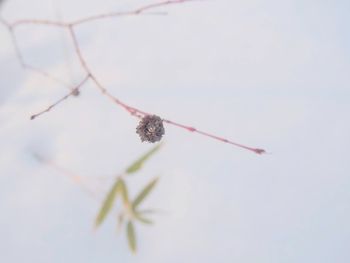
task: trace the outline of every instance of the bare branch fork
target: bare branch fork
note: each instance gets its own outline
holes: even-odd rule
[[[39,116],[50,111],[53,108],[70,97],[78,94],[81,87],[90,79],[104,96],[108,98],[117,105],[121,107],[135,117],[140,118],[150,114],[127,104],[120,100],[109,92],[98,80],[96,76],[91,71],[82,53],[76,34],[76,27],[82,24],[103,19],[125,16],[133,16],[155,14],[165,14],[163,13],[152,13],[148,11],[159,7],[195,1],[200,1],[198,0],[170,0],[151,4],[126,12],[115,12],[91,16],[71,22],[64,22],[47,20],[27,19],[18,20],[12,23],[10,23],[0,17],[0,23],[7,27],[11,36],[16,53],[22,67],[35,72],[67,87],[71,90],[68,94],[63,97],[44,110],[31,116],[31,120]],[[76,86],[70,85],[50,75],[49,73],[26,64],[20,50],[14,31],[19,26],[30,24],[62,28],[69,31],[74,47],[75,52],[78,58],[80,63],[86,74],[83,80]],[[190,132],[196,133],[201,135],[251,151],[257,154],[262,154],[266,151],[262,149],[249,147],[232,141],[197,129],[192,127],[171,121],[172,120],[162,119],[165,123],[184,129]]]

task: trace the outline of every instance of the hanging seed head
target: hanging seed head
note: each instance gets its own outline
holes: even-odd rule
[[[154,115],[147,115],[142,118],[142,119],[136,129],[136,133],[140,136],[142,142],[146,141],[149,142],[153,143],[161,140],[161,139],[165,132],[162,119],[158,116]]]

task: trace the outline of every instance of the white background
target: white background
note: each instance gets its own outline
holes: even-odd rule
[[[350,177],[349,157],[350,139],[349,104],[350,66],[349,1],[211,0],[166,7],[156,10],[168,12],[166,16],[143,16],[103,20],[81,26],[78,30],[79,42],[90,67],[108,90],[122,100],[149,112],[252,146],[265,148],[270,154],[261,156],[166,125],[165,145],[159,154],[149,161],[141,173],[128,181],[134,192],[154,176],[161,175],[161,182],[145,206],[159,208],[167,212],[156,217],[154,227],[137,226],[139,247],[137,255],[130,255],[124,233],[117,235],[115,215],[111,216],[99,231],[93,232],[93,221],[100,205],[66,177],[48,166],[38,163],[32,155],[37,153],[86,178],[101,199],[111,183],[92,179],[116,174],[152,146],[140,143],[135,131],[137,120],[102,96],[92,84],[85,85],[80,96],[66,101],[50,112],[33,121],[29,120],[30,115],[43,109],[67,93],[66,89],[34,73],[20,69],[7,30],[0,26],[0,262],[168,262],[238,262],[242,263],[321,262],[348,262],[350,241]],[[17,32],[21,48],[27,62],[69,82],[78,83],[83,75],[68,36],[63,30],[39,26],[23,26]],[[60,19],[66,21],[101,13],[130,10],[151,1],[77,0],[48,1],[40,0],[9,0],[3,6],[1,15],[9,21],[25,18]]]

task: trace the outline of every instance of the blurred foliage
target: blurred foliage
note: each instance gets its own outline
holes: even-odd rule
[[[136,252],[136,239],[134,225],[132,221],[128,221],[127,228],[127,233],[129,246],[132,252]]]
[[[158,177],[154,178],[140,190],[134,199],[130,200],[128,188],[126,181],[127,176],[140,171],[146,161],[156,153],[160,148],[162,144],[158,144],[149,151],[140,157],[127,168],[124,173],[117,177],[115,182],[107,194],[96,217],[95,224],[96,229],[102,224],[111,211],[117,200],[120,199],[122,205],[119,209],[117,219],[117,228],[120,229],[125,228],[126,233],[130,250],[134,253],[136,253],[137,247],[137,240],[135,228],[135,223],[138,222],[149,225],[154,223],[146,216],[154,213],[155,210],[150,209],[140,210],[138,208],[152,191],[155,187],[158,181]]]
[[[147,185],[146,186],[139,194],[135,199],[133,202],[133,210],[136,210],[137,206],[143,201],[152,190],[155,186],[158,180],[158,178],[155,178]]]
[[[154,154],[160,149],[161,145],[162,144],[158,144],[148,152],[142,156],[128,167],[125,172],[128,174],[132,174],[135,173],[142,168],[143,164]]]
[[[117,180],[107,195],[105,200],[96,219],[95,225],[98,226],[102,223],[107,215],[110,211],[111,210],[116,198],[118,192],[120,192],[120,180]]]

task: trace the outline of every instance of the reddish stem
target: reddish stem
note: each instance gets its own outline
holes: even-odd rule
[[[80,88],[86,83],[89,78],[89,76],[86,76],[71,92],[67,94],[63,97],[54,103],[44,110],[38,113],[31,116],[30,119],[32,120],[41,115],[48,112],[53,108],[70,97],[76,95]]]
[[[194,132],[213,139],[226,143],[245,149],[253,152],[258,154],[262,154],[266,151],[262,149],[249,147],[235,142],[229,140],[215,135],[210,134],[206,132],[201,131],[193,127],[188,126],[171,121],[172,120],[163,119],[164,122],[170,124],[187,130],[190,132]]]
[[[27,24],[37,24],[41,25],[61,27],[68,30],[72,39],[75,51],[76,54],[82,67],[85,71],[87,75],[81,83],[68,94],[41,112],[32,116],[31,120],[42,114],[48,112],[53,108],[65,100],[78,91],[81,86],[88,80],[91,79],[92,81],[101,92],[102,94],[110,99],[119,106],[123,108],[135,117],[141,118],[149,114],[149,113],[142,111],[123,102],[111,94],[107,90],[97,79],[88,66],[86,61],[83,56],[79,44],[74,28],[76,26],[84,23],[107,18],[131,15],[139,15],[149,10],[164,6],[183,3],[196,0],[170,0],[156,3],[150,4],[128,12],[115,12],[97,15],[77,20],[73,22],[69,23],[45,20],[19,20],[11,24],[7,22],[2,18],[0,16],[0,22],[8,28],[11,34],[18,59],[23,67],[37,71],[32,67],[24,63],[24,60],[14,34],[14,28],[20,25]],[[209,133],[198,130],[195,128],[174,122],[170,120],[164,119],[163,121],[166,123],[186,130],[192,132],[226,143],[251,151],[257,154],[262,154],[266,152],[262,149],[249,147],[229,140]],[[46,73],[39,71],[41,74],[54,79]]]

